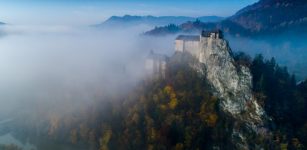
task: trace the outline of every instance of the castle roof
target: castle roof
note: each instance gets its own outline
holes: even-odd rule
[[[180,35],[175,39],[177,40],[192,41],[200,41],[200,37],[196,35]]]

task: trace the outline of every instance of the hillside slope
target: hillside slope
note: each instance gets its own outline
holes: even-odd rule
[[[303,0],[262,0],[254,4],[246,7],[242,9],[232,16],[220,22],[214,23],[207,23],[187,22],[178,26],[178,31],[175,33],[182,32],[190,32],[203,30],[208,30],[218,28],[226,32],[230,33],[234,35],[254,36],[261,35],[268,35],[274,33],[292,32],[299,33],[307,33],[307,1]],[[169,28],[167,26],[163,27],[157,28],[147,32],[146,34],[151,35],[158,35],[162,34],[173,33],[174,32],[168,32]]]
[[[303,0],[262,0],[252,5],[247,7],[243,9],[238,12],[233,16],[227,19],[239,25],[253,33],[262,33],[266,32],[270,33],[272,32],[277,33],[290,30],[302,31],[306,32],[307,26],[306,28],[307,22],[307,1]]]
[[[117,94],[89,105],[83,105],[78,111],[63,115],[54,111],[51,116],[46,109],[37,109],[31,110],[39,115],[32,116],[27,113],[16,113],[16,119],[10,123],[7,129],[11,130],[13,134],[25,142],[32,138],[39,140],[31,140],[40,150],[69,149],[60,145],[70,145],[75,149],[122,149],[133,150],[154,149],[244,149],[244,147],[238,148],[237,144],[243,144],[251,149],[295,149],[302,150],[307,144],[306,138],[307,132],[307,95],[307,86],[306,81],[298,85],[295,84],[295,78],[290,76],[286,69],[275,63],[274,59],[266,60],[260,55],[253,59],[246,55],[241,53],[231,55],[233,66],[245,66],[251,70],[252,80],[252,91],[255,98],[272,120],[272,133],[264,138],[253,133],[253,129],[246,128],[245,124],[250,124],[254,122],[247,119],[251,111],[247,109],[242,113],[234,116],[223,110],[223,97],[217,97],[215,87],[213,87],[205,74],[201,74],[191,66],[195,61],[191,56],[184,53],[174,53],[167,65],[165,78],[160,78],[152,80],[148,79],[141,82],[127,94],[120,96],[122,92],[117,90]],[[225,64],[221,56],[217,56],[221,64]],[[64,106],[70,107],[72,103],[60,103]],[[55,148],[47,144],[48,142],[59,146]],[[241,101],[233,99],[233,105]],[[246,108],[254,105],[247,103]],[[216,80],[224,80],[217,76]],[[264,130],[256,130],[261,134]],[[42,144],[42,140],[49,141]],[[216,60],[211,63],[217,64]],[[221,72],[227,70],[222,68]],[[262,126],[269,129],[269,126]],[[239,120],[237,116],[242,116]],[[242,142],[242,138],[247,137]]]

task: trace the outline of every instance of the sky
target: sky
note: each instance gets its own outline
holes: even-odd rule
[[[230,16],[240,9],[246,6],[257,2],[257,0],[175,0],[102,0],[0,0],[0,21],[11,24],[26,25],[83,25],[96,24],[102,22],[111,16],[115,15],[122,16],[127,14],[132,15],[143,15],[166,16],[192,16],[194,17],[210,15],[225,16]]]

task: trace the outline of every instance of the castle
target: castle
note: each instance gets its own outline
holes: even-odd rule
[[[221,111],[231,116],[236,121],[236,125],[232,129],[231,137],[235,137],[236,139],[233,143],[237,149],[251,149],[249,143],[252,142],[249,138],[251,133],[262,138],[267,136],[266,132],[267,130],[264,126],[267,118],[263,109],[258,103],[255,96],[253,95],[252,86],[252,75],[250,69],[246,66],[237,64],[232,56],[232,52],[227,40],[223,38],[223,34],[219,29],[214,31],[203,31],[200,36],[182,35],[178,36],[175,41],[175,51],[178,53],[186,53],[190,54],[198,60],[198,62],[194,61],[189,65],[203,77],[207,79],[206,80],[211,86],[213,93],[219,100],[218,106]],[[146,62],[146,67],[151,70],[154,75],[165,77],[166,66],[168,59],[162,55],[151,54],[150,61]],[[244,132],[241,128],[249,129],[249,132]],[[264,131],[263,133],[258,131]]]
[[[223,39],[223,35],[221,31],[219,30],[214,30],[212,31],[204,31],[199,35],[179,35],[175,40],[175,52],[185,52],[189,53],[193,56],[198,59],[202,59],[202,52],[203,48],[202,45],[206,44],[210,46],[215,40]],[[147,73],[152,76],[157,77],[165,77],[166,64],[167,64],[168,59],[167,55],[157,54],[152,51],[151,51],[145,62],[145,68]]]
[[[200,52],[202,48],[200,43],[204,43],[206,41],[214,39],[222,39],[223,37],[223,35],[221,31],[219,30],[214,30],[212,31],[202,31],[201,35],[180,35],[176,38],[175,43],[175,51],[180,52],[187,52],[191,54],[193,56],[197,58],[199,58]]]

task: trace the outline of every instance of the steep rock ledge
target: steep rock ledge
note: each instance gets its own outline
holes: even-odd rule
[[[232,139],[235,146],[239,149],[250,149],[249,144],[251,141],[247,138],[252,134],[256,135],[257,137],[262,136],[264,137],[268,133],[266,127],[264,129],[265,123],[268,119],[265,114],[264,111],[258,104],[252,93],[252,76],[249,68],[241,65],[237,66],[235,65],[235,61],[232,56],[232,53],[227,41],[221,38],[216,39],[212,38],[201,38],[200,43],[200,49],[198,57],[200,64],[203,64],[204,66],[197,69],[200,72],[204,73],[209,82],[212,86],[215,91],[215,95],[221,100],[219,106],[221,111],[235,120],[236,124],[232,132]]]

